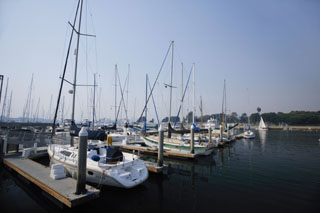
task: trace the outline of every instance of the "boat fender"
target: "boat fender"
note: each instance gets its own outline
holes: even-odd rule
[[[90,158],[94,161],[99,161],[100,159],[101,158],[97,155],[94,155]]]

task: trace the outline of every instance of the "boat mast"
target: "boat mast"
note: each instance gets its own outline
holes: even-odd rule
[[[174,45],[174,41],[172,41],[171,44],[171,63],[170,78],[170,95],[169,110],[168,124],[170,123],[171,119],[171,114],[172,98],[172,87],[173,71],[173,55]]]
[[[180,123],[181,129],[183,129],[183,63],[181,63],[181,108]]]
[[[193,125],[195,122],[195,64],[194,62],[192,66],[193,70]]]
[[[76,54],[75,67],[74,79],[73,88],[73,96],[72,113],[72,118],[71,118],[73,123],[75,123],[74,115],[75,113],[75,107],[76,89],[77,72],[78,60],[79,47],[80,37],[81,22],[82,14],[83,0],[80,0],[81,3],[80,8],[79,20],[77,38],[77,47],[75,53]]]
[[[117,64],[115,64],[115,125],[117,122]]]
[[[95,95],[96,81],[96,73],[94,73],[94,84],[93,99],[93,114],[92,127],[93,131],[95,126],[95,124],[94,126],[95,120]]]
[[[7,82],[6,87],[4,99],[2,110],[0,122],[1,120],[2,122],[3,116],[5,116],[6,104],[7,94],[8,86],[9,78],[7,78]]]
[[[64,79],[66,71],[69,55],[69,54],[71,47],[71,46],[73,35],[74,30],[72,30],[71,34],[68,48],[65,62],[64,67],[63,75],[62,76],[60,86],[58,98],[56,108],[54,117],[52,127],[52,135],[50,136],[53,136],[55,132],[55,128],[56,120],[58,112],[59,105],[62,91]],[[76,13],[72,27],[73,28],[74,28],[77,18],[78,11],[80,3],[81,0],[79,0],[78,4],[77,5]],[[70,22],[69,24],[71,25]]]
[[[11,107],[12,97],[12,90],[11,90],[9,103],[8,107],[7,116],[6,116],[9,121],[11,111]]]
[[[203,125],[203,109],[202,100],[202,96],[200,96],[200,108],[201,116],[201,120],[200,123],[201,121],[200,126],[201,128]]]
[[[128,69],[127,80],[128,78],[127,84],[127,88],[126,92],[127,94],[127,98],[126,103],[127,101],[126,107],[126,111],[128,109],[128,105],[129,95],[128,96],[129,90],[128,92],[129,88],[129,80],[130,68],[130,64],[128,64]],[[127,117],[127,123],[129,123],[129,119],[128,121],[129,117]]]
[[[148,74],[146,74],[146,104],[145,115],[144,130],[147,131],[147,107],[148,93],[148,85],[147,87],[148,83],[147,85],[148,81],[147,83],[148,79]]]
[[[222,106],[222,123],[220,131],[221,136],[220,137],[220,142],[224,141],[223,140],[224,124],[225,120],[224,122],[225,115],[224,117],[224,111],[225,95],[225,79],[224,81],[223,93]]]

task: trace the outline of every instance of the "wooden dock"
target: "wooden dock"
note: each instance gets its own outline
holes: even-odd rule
[[[24,158],[20,156],[16,155],[9,155],[3,157],[3,164],[9,168],[13,170],[40,188],[61,203],[71,208],[92,200],[98,198],[100,195],[100,191],[97,189],[88,185],[86,185],[87,192],[85,194],[75,195],[76,187],[76,180],[69,177],[57,180],[53,180],[50,176],[50,168],[40,164],[32,160]]]
[[[138,151],[142,153],[153,154],[151,155],[156,155],[158,154],[158,150],[153,149],[149,147],[136,146],[124,145],[123,144],[122,149],[132,151]],[[197,155],[195,154],[180,152],[172,151],[164,149],[163,154],[163,156],[168,157],[175,157],[188,159],[192,159],[196,158]]]

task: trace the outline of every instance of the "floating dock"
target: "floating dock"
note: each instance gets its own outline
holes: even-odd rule
[[[63,204],[70,208],[83,204],[94,199],[99,198],[100,194],[99,190],[93,187],[86,185],[87,192],[85,194],[75,195],[76,187],[76,180],[69,177],[57,180],[53,180],[50,176],[50,168],[40,164],[30,159],[24,158],[18,155],[9,155],[3,157],[3,164],[9,168],[13,170],[22,176],[26,179],[34,184],[50,195],[58,201]]]

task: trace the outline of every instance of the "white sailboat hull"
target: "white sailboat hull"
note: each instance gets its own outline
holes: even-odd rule
[[[97,153],[91,153],[91,151],[88,151],[86,178],[87,182],[98,184],[111,186],[125,188],[131,188],[136,186],[144,182],[148,177],[148,171],[144,163],[140,160],[138,158],[134,159],[134,155],[127,153],[123,153],[124,160],[116,163],[104,163],[97,161],[92,160],[90,157]],[[71,177],[76,178],[77,166],[77,149],[68,145],[52,144],[48,146],[48,154],[49,154],[51,163],[61,163],[65,169],[66,173]],[[72,153],[68,156],[61,153],[68,153]]]
[[[245,132],[244,131],[243,137],[247,139],[251,139],[255,138],[255,134],[251,131],[249,130]]]

